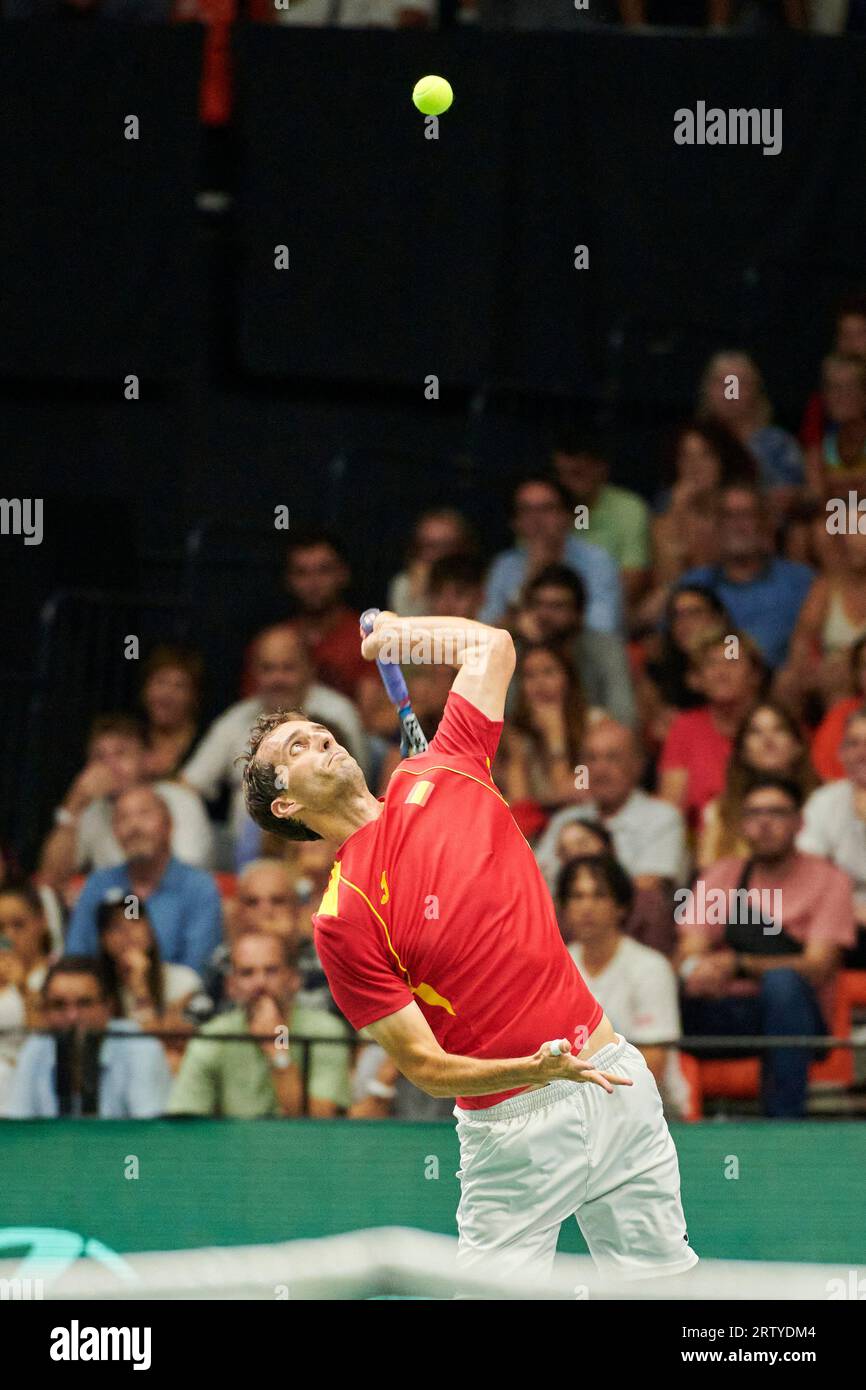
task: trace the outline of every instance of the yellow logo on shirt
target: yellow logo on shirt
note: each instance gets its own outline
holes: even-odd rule
[[[405,804],[411,804],[425,806],[435,786],[432,782],[425,780],[419,780],[412,788],[405,799]]]
[[[380,886],[383,891],[380,900],[380,904],[383,905],[389,901],[390,897],[390,893],[386,877],[384,870],[381,876]]]

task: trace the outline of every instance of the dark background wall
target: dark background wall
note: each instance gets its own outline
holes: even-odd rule
[[[232,699],[242,643],[280,604],[273,506],[289,505],[292,526],[321,521],[340,531],[354,561],[354,602],[381,601],[413,514],[430,501],[450,500],[474,518],[490,551],[505,540],[505,483],[515,469],[541,459],[546,422],[564,404],[607,425],[617,478],[652,496],[662,430],[689,411],[703,360],[715,348],[744,344],[763,366],[781,422],[794,426],[828,341],[835,300],[862,277],[866,203],[866,45],[855,39],[650,37],[609,34],[415,34],[240,29],[235,41],[236,115],[231,130],[204,135],[195,122],[202,35],[195,31],[8,23],[0,50],[3,298],[0,334],[3,495],[45,498],[45,541],[37,548],[0,536],[0,637],[3,652],[0,834],[27,846],[77,763],[85,722],[96,708],[131,695],[135,673],[117,663],[120,631],[184,630],[211,659],[210,711]],[[783,151],[773,158],[752,147],[680,147],[673,140],[675,109],[696,104],[783,108]],[[434,142],[408,100],[415,79],[429,70],[447,74],[457,96]],[[47,598],[69,588],[117,595],[96,624],[92,599],[62,599],[53,626],[38,623]],[[216,181],[230,196],[220,212],[197,209],[196,194]],[[55,730],[49,753],[32,753],[46,719]],[[141,399],[123,400],[127,374],[140,376]],[[589,246],[590,269],[574,270],[573,247]],[[439,376],[440,400],[424,400],[424,377]],[[290,269],[274,270],[275,245],[289,246]],[[137,142],[122,137],[130,113],[141,123]]]

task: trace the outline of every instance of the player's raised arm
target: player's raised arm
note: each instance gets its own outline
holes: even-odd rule
[[[399,617],[393,613],[384,611],[376,617],[372,632],[363,640],[362,653],[370,661],[379,658],[399,664],[443,664],[457,667],[458,671],[452,689],[478,708],[489,720],[497,721],[503,718],[506,694],[516,662],[513,640],[506,630],[459,617]]]

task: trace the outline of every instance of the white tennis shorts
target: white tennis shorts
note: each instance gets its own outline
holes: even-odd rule
[[[689,1245],[681,1200],[678,1161],[655,1080],[639,1050],[617,1033],[617,1041],[600,1049],[591,1059],[598,1069],[631,1078],[634,1084],[607,1092],[595,1084],[557,1081],[478,1111],[455,1108],[460,1149],[461,1196],[457,1216],[459,1234],[458,1261],[463,1268],[491,1262],[502,1275],[523,1271],[545,1279],[551,1272],[561,1223],[574,1215],[600,1274],[608,1278],[633,1280],[683,1273],[699,1259]]]

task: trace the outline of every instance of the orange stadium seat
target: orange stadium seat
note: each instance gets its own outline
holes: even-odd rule
[[[696,1056],[683,1053],[682,1070],[689,1083],[692,1095],[689,1118],[701,1118],[703,1097],[740,1099],[757,1099],[760,1091],[760,1061],[756,1058],[702,1061]],[[832,1036],[847,1037],[850,1033],[853,1007],[866,1005],[866,971],[842,971],[839,976],[832,1027]],[[854,1081],[854,1062],[852,1049],[836,1048],[824,1061],[813,1063],[810,1069],[810,1083],[849,1087]]]

